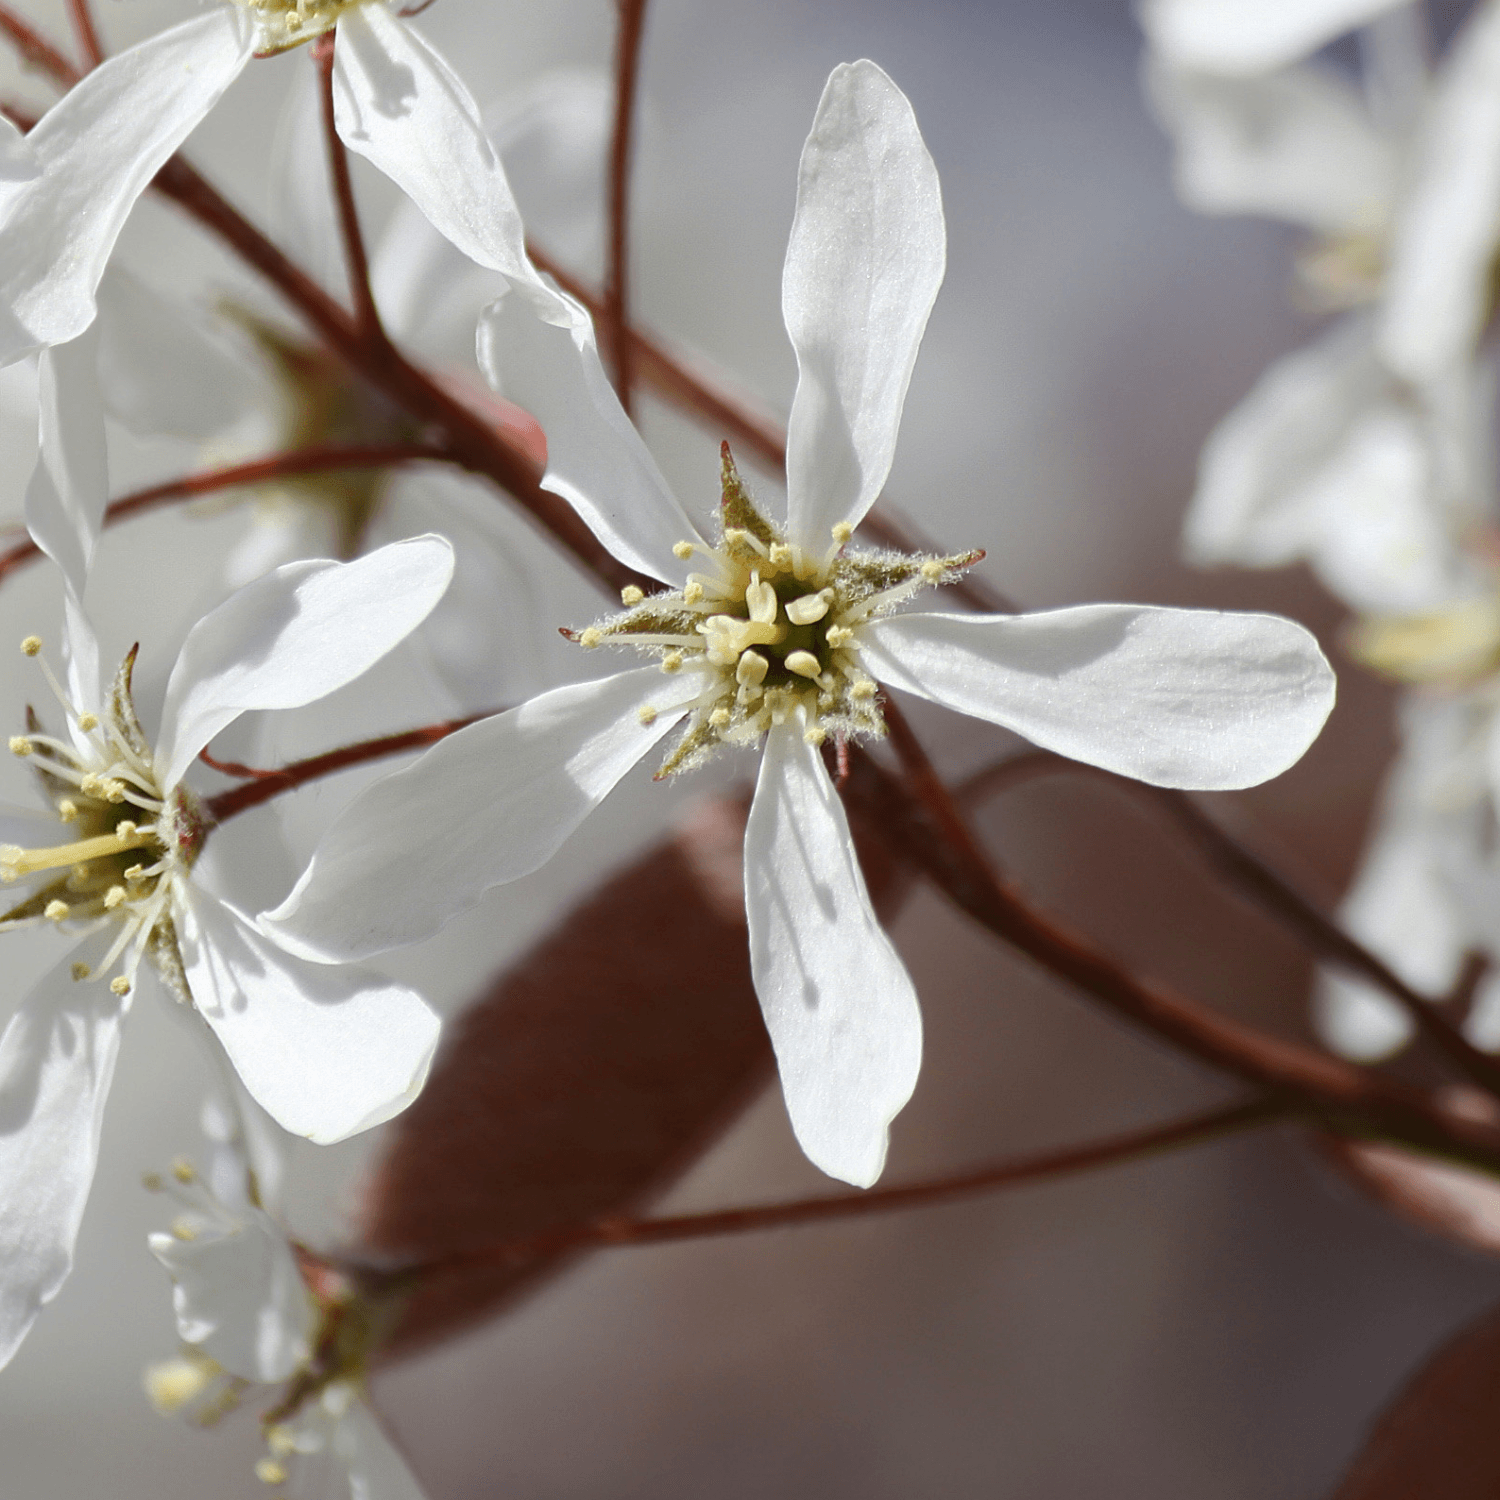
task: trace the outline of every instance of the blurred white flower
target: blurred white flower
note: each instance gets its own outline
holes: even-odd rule
[[[812,1160],[830,1174],[865,1185],[881,1173],[889,1123],[912,1093],[921,1054],[921,1023],[911,982],[874,914],[820,747],[826,736],[882,732],[875,677],[1087,761],[1167,786],[1242,787],[1285,770],[1316,735],[1332,703],[1333,678],[1311,636],[1275,618],[1104,604],[1023,617],[888,614],[917,589],[951,579],[975,554],[941,558],[844,550],[887,477],[910,373],[945,263],[937,177],[906,99],[875,65],[863,61],[833,71],[805,149],[783,287],[784,313],[801,370],[789,428],[787,525],[762,517],[726,464],[721,540],[706,542],[671,493],[606,382],[586,316],[560,329],[505,298],[484,329],[488,361],[506,390],[541,419],[549,440],[548,486],[568,498],[617,558],[676,587],[665,595],[626,590],[627,613],[581,633],[584,646],[610,641],[646,648],[660,664],[554,692],[461,732],[357,801],[335,822],[291,896],[261,921],[294,951],[332,962],[426,937],[491,886],[537,869],[634,764],[685,719],[668,771],[726,743],[766,742],[744,850],[753,970],[797,1137]],[[398,906],[373,897],[400,869],[412,895]]]

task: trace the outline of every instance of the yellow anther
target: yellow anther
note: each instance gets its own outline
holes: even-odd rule
[[[139,882],[145,878],[145,867],[139,863],[128,868],[124,872],[124,879],[128,882]]]
[[[774,543],[769,550],[769,559],[774,566],[781,568],[787,568],[791,566],[793,561],[792,549],[786,543]]]
[[[816,747],[823,744],[827,736],[826,730],[820,725],[812,725],[805,730],[803,738],[806,744]]]
[[[736,680],[743,686],[758,686],[764,681],[769,669],[769,660],[755,651],[746,651],[740,656],[736,669]]]
[[[832,598],[832,590],[824,590],[818,593],[811,594],[790,602],[785,606],[787,616],[792,623],[801,626],[810,625],[824,618],[828,611]]]
[[[8,743],[10,752],[19,757],[25,757],[32,754],[34,748],[30,739],[24,736],[16,735],[10,737]]]
[[[684,602],[690,605],[698,603],[703,599],[705,592],[703,585],[694,579],[686,585],[683,592]]]
[[[267,1428],[265,1435],[266,1442],[273,1455],[282,1458],[292,1456],[297,1450],[297,1437],[292,1428],[285,1424],[279,1423]]]
[[[147,1366],[143,1374],[143,1381],[147,1395],[153,1406],[162,1416],[173,1415],[202,1395],[218,1370],[212,1361],[180,1358]]]
[[[97,716],[91,712],[84,712],[79,716],[78,723],[80,729],[85,732],[90,732],[98,727],[99,721]]]
[[[578,644],[585,649],[593,649],[600,644],[603,638],[603,633],[599,628],[590,626],[583,630],[578,638]]]
[[[184,1157],[177,1157],[173,1162],[170,1169],[173,1177],[181,1184],[188,1185],[197,1180],[198,1174],[192,1163]]]
[[[854,632],[852,628],[845,626],[836,625],[828,627],[825,637],[830,647],[834,649],[839,649],[848,643],[853,638]]]
[[[729,710],[722,707],[717,707],[709,714],[709,722],[712,727],[721,730],[729,726],[732,716]]]
[[[104,907],[108,911],[116,910],[126,899],[126,891],[124,886],[114,885],[107,890],[103,900]]]
[[[180,1217],[171,1223],[170,1230],[173,1237],[184,1243],[192,1243],[199,1238],[200,1231],[196,1225],[184,1217]]]
[[[255,1475],[261,1482],[269,1486],[274,1486],[286,1483],[288,1476],[288,1471],[284,1465],[272,1457],[262,1457],[255,1465]]]
[[[60,820],[65,823],[76,820],[78,813],[78,806],[73,800],[64,798],[57,805],[57,810]]]
[[[853,526],[847,522],[838,522],[831,527],[831,535],[834,542],[842,546],[850,540],[853,534]]]
[[[86,796],[97,796],[101,794],[101,779],[96,773],[90,772],[84,774],[80,779],[80,789]]]
[[[745,598],[750,620],[760,625],[770,625],[775,622],[779,607],[779,602],[774,589],[770,584],[761,581],[757,573],[752,575],[752,580],[745,589]]]
[[[121,975],[111,980],[109,987],[113,994],[122,997],[130,993],[131,987],[130,982],[125,976]]]
[[[90,964],[80,961],[74,961],[71,966],[71,973],[74,980],[79,982],[89,979],[92,972]]]
[[[68,917],[70,909],[66,903],[59,899],[53,899],[47,903],[43,914],[46,919],[53,922],[60,922]]]
[[[23,654],[29,657],[34,657],[39,654],[43,646],[43,640],[38,635],[27,635],[20,644],[20,648]]]
[[[127,842],[138,832],[138,825],[133,821],[126,819],[115,825],[115,836],[123,843]]]
[[[642,602],[645,597],[644,591],[636,585],[628,585],[621,589],[621,602],[627,607],[632,607]]]
[[[674,544],[672,550],[675,556],[680,560],[685,561],[691,558],[696,548],[694,543],[684,540]]]
[[[877,693],[877,685],[872,679],[864,678],[854,683],[850,690],[850,697],[858,701],[867,701],[874,698]]]
[[[683,665],[684,658],[680,651],[671,651],[662,659],[661,668],[664,673],[674,674],[680,671]]]
[[[797,675],[814,680],[818,678],[821,672],[821,666],[816,656],[804,650],[791,652],[785,659],[785,665],[787,669]]]
[[[724,542],[729,545],[748,545],[751,541],[750,532],[740,528],[726,528],[724,532]]]
[[[637,716],[642,726],[649,727],[654,724],[658,716],[658,710],[650,705],[642,705],[637,712]]]
[[[101,791],[106,801],[114,805],[122,803],[125,799],[126,790],[124,782],[114,779],[110,779],[101,782]]]
[[[943,565],[935,559],[928,559],[921,564],[920,571],[924,580],[936,584],[941,578],[944,571]]]
[[[162,1191],[165,1184],[160,1174],[155,1172],[147,1172],[142,1175],[141,1181],[144,1189],[153,1193]]]

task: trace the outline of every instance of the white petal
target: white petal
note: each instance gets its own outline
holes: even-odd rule
[[[1362,101],[1346,83],[1322,70],[1304,67],[1246,78],[1190,73],[1159,65],[1147,67],[1145,82],[1159,119],[1173,137],[1177,148],[1175,178],[1179,196],[1192,208],[1207,213],[1272,215],[1327,232],[1380,228],[1387,219],[1395,192],[1395,158],[1390,143],[1374,129]]]
[[[188,1241],[170,1233],[152,1233],[147,1243],[174,1280],[173,1305],[182,1341],[199,1347],[231,1374],[260,1383],[278,1383],[289,1378],[309,1354],[316,1319],[289,1242],[265,1214],[251,1208],[237,1226],[226,1232],[213,1227]]]
[[[157,760],[164,786],[174,786],[211,738],[245,711],[292,708],[312,702],[357,679],[417,627],[440,599],[452,575],[452,547],[441,537],[425,536],[389,545],[350,563],[310,561],[287,564],[239,591],[192,627],[168,681]]]
[[[523,226],[499,158],[485,133],[477,103],[447,61],[385,4],[368,4],[345,11],[338,24],[335,57],[335,117],[338,134],[350,149],[364,156],[402,188],[441,233],[475,262],[505,275],[543,315],[567,317],[555,293],[539,277],[525,255]]]
[[[140,437],[172,436],[205,441],[244,416],[263,394],[247,373],[243,353],[233,354],[211,336],[193,312],[164,297],[116,264],[106,274],[99,288],[100,371],[109,413]]]
[[[799,725],[786,724],[769,732],[744,841],[745,887],[754,982],[774,1047],[785,1100],[797,1139],[810,1160],[826,1173],[861,1187],[877,1180],[885,1162],[889,1124],[911,1096],[920,1068],[922,1037],[920,1010],[910,978],[874,914],[843,810],[817,749],[805,744]]]
[[[347,1470],[349,1500],[424,1500],[423,1492],[402,1457],[364,1401],[356,1400],[334,1428],[333,1451]]]
[[[1392,247],[1380,341],[1383,353],[1397,371],[1418,382],[1439,376],[1474,351],[1490,304],[1490,279],[1500,233],[1500,5],[1480,6],[1452,48],[1432,106],[1413,188]]]
[[[507,295],[486,310],[479,327],[479,358],[488,379],[501,394],[534,415],[546,433],[549,453],[543,486],[566,499],[607,549],[627,565],[671,584],[681,584],[693,565],[676,557],[671,548],[681,540],[707,546],[670,489],[641,438],[623,410],[600,364],[593,326],[585,310],[569,300],[573,321],[566,327],[540,320],[520,298]]]
[[[789,537],[820,552],[828,546],[831,525],[858,522],[873,503],[889,474],[904,400],[922,336],[945,269],[945,231],[937,173],[905,96],[874,63],[864,60],[832,71],[802,154],[796,208],[783,274],[783,315],[798,361],[798,382],[788,426],[787,463]]]
[[[1176,65],[1226,73],[1254,73],[1295,61],[1346,31],[1365,24],[1405,0],[1144,0],[1139,15],[1152,45]]]
[[[1156,785],[1202,789],[1229,789],[1255,785],[1289,768],[1315,739],[1334,703],[1334,677],[1314,638],[1299,624],[1271,615],[1102,604],[1017,616],[904,615],[874,622],[859,639],[866,666],[881,681],[1017,732],[1046,749]]]
[[[36,179],[41,169],[34,148],[14,123],[0,115],[0,223],[4,222],[20,199],[25,186]]]
[[[40,451],[25,497],[26,523],[34,541],[59,566],[73,594],[81,598],[107,503],[108,481],[103,403],[98,374],[98,331],[92,327],[72,341],[43,350],[39,364]]]
[[[86,328],[95,315],[94,293],[123,224],[135,202],[160,167],[212,107],[250,59],[254,30],[244,9],[229,5],[171,28],[111,58],[83,78],[38,123],[28,137],[44,174],[21,194],[0,230],[0,308],[10,309],[0,328],[0,364],[13,361],[36,347],[70,341]]]
[[[414,1099],[426,1077],[439,1032],[438,1017],[413,989],[360,970],[307,963],[278,949],[223,902],[198,890],[181,916],[179,933],[185,968],[195,1004],[214,1031],[252,1097],[287,1131],[322,1144],[340,1140],[392,1118]]]
[[[664,736],[699,690],[690,670],[671,678],[650,666],[592,682],[560,688],[447,737],[409,766],[370,786],[333,822],[296,887],[279,908],[260,917],[260,926],[290,951],[322,962],[344,962],[429,937],[493,886],[520,878],[541,866],[629,770]],[[657,711],[649,726],[640,717],[647,705]]]
[[[126,1000],[113,994],[106,983],[74,981],[69,966],[74,959],[97,961],[104,953],[104,940],[96,936],[46,975],[25,999],[0,1038],[0,1368],[11,1359],[44,1304],[52,1300],[66,1279],[96,1165],[104,1104],[112,1080]]]

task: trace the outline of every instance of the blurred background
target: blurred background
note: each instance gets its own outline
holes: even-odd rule
[[[385,1374],[375,1394],[433,1500],[958,1497],[1279,1500],[1328,1494],[1379,1408],[1423,1354],[1500,1294],[1498,1268],[1395,1221],[1334,1177],[1298,1135],[1276,1132],[1073,1180],[866,1222],[598,1255],[491,1326]],[[648,22],[635,217],[636,315],[784,413],[795,374],[777,296],[799,150],[828,69],[860,55],[876,59],[910,96],[944,182],[950,266],[913,381],[889,496],[946,546],[986,548],[985,577],[1024,607],[1113,599],[1284,610],[1337,650],[1338,614],[1304,574],[1193,574],[1176,563],[1176,534],[1202,440],[1271,359],[1309,334],[1289,295],[1292,234],[1267,224],[1196,219],[1173,202],[1168,148],[1138,96],[1139,35],[1126,0],[653,0]],[[89,1500],[249,1500],[260,1439],[248,1415],[206,1434],[155,1417],[140,1390],[140,1367],[176,1348],[166,1279],[143,1242],[162,1214],[138,1176],[193,1148],[204,1069],[182,1019],[144,992],[128,1033],[75,1275],[0,1381],[0,1442],[7,1494]],[[1226,1087],[1087,1007],[919,889],[893,929],[923,997],[929,1047],[919,1090],[895,1129],[887,1182],[1146,1123],[1228,1098]],[[1211,884],[1162,829],[1105,789],[1058,779],[1010,794],[983,818],[994,851],[1037,897],[1137,966],[1236,1016],[1306,1038],[1307,964],[1273,928]],[[389,964],[450,1011],[688,803],[745,771],[730,761],[667,792],[637,775],[550,867]],[[1268,788],[1214,801],[1215,810],[1330,903],[1344,888],[1391,741],[1388,694],[1341,660],[1341,701],[1328,731],[1301,766]],[[96,605],[116,651],[140,637],[148,700],[247,517],[225,511],[141,522],[109,535]],[[606,0],[437,0],[420,23],[487,101],[552,68],[606,65],[615,9]],[[819,1189],[771,1093],[681,1183],[664,1205],[679,1210],[790,1197]],[[280,105],[306,57],[255,64],[190,143],[188,153],[257,217],[273,211],[266,159]],[[147,202],[127,230],[126,254],[158,289],[206,301],[235,275],[172,210]],[[297,1157],[297,1228],[332,1242],[374,1140]],[[642,425],[688,504],[713,501],[717,438],[647,404]],[[1013,748],[997,730],[913,710],[944,768],[959,775]],[[4,416],[6,511],[17,515],[34,443],[22,374]],[[116,489],[193,466],[192,448],[117,438]],[[101,21],[115,47],[192,11],[168,0],[102,0]],[[8,582],[4,617],[17,639],[56,608],[38,572]],[[306,847],[349,786],[307,792],[283,819],[293,848]],[[46,942],[6,938],[5,1007],[54,956]],[[0,652],[0,688],[11,713],[39,690],[20,659]],[[318,748],[349,737],[341,723],[311,714],[295,732]],[[586,589],[558,581],[558,624],[593,612]],[[381,182],[359,177],[373,223],[392,209]],[[46,97],[6,63],[6,93]],[[59,5],[27,7],[64,36]]]

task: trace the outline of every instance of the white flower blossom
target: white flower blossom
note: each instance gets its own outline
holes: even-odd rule
[[[627,613],[582,632],[581,643],[637,645],[659,663],[554,692],[460,732],[353,804],[332,826],[291,896],[261,921],[281,942],[309,957],[335,962],[427,936],[487,888],[537,869],[632,766],[681,724],[669,769],[725,743],[766,743],[744,847],[752,964],[796,1134],[812,1160],[831,1174],[865,1185],[880,1175],[889,1123],[914,1087],[922,1042],[912,982],[875,918],[821,746],[827,736],[881,732],[877,679],[1012,729],[1061,752],[1166,786],[1233,787],[1261,781],[1293,763],[1318,731],[1332,703],[1333,678],[1313,639],[1297,625],[1274,618],[1106,604],[1020,617],[890,613],[914,591],[947,580],[974,558],[853,552],[844,546],[885,482],[909,376],[945,261],[937,177],[906,99],[873,63],[834,70],[805,149],[784,283],[784,310],[801,371],[790,423],[787,525],[773,525],[754,507],[727,466],[720,540],[706,541],[671,494],[605,381],[586,317],[569,330],[542,323],[508,297],[490,318],[485,347],[508,392],[541,419],[550,443],[547,485],[568,498],[617,557],[675,587],[665,595],[626,590]],[[378,893],[399,869],[412,894],[398,906]]]

